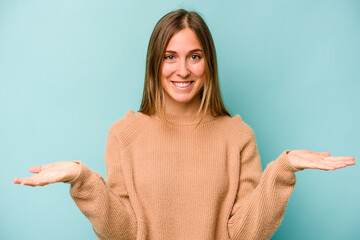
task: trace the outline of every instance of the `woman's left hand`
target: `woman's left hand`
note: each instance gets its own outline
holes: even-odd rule
[[[355,158],[351,156],[332,156],[327,152],[315,152],[307,150],[293,150],[288,153],[288,158],[291,164],[296,168],[300,170],[303,170],[307,168],[313,169],[330,170],[335,170],[339,168],[343,168],[351,165],[355,165]]]

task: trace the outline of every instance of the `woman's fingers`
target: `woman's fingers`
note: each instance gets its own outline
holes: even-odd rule
[[[51,168],[53,166],[52,162],[51,164],[43,165],[39,165],[30,167],[29,170],[30,172],[34,173],[38,173],[44,170]]]
[[[13,181],[13,183],[17,184],[21,184],[21,181],[23,181],[19,178],[14,178]]]
[[[333,170],[346,167],[355,164],[355,160],[353,157],[349,156],[338,156],[336,157],[330,157],[320,158],[314,161],[314,165],[316,169],[329,170]]]
[[[18,178],[14,179],[14,183],[31,186],[43,186],[51,183],[55,183],[56,182],[56,178],[49,176],[42,176],[38,174],[37,174],[27,178]]]
[[[35,173],[39,173],[41,171],[42,167],[40,166],[31,166],[29,169],[30,172]]]
[[[329,157],[325,157],[324,160],[337,161],[354,161],[355,159],[354,157],[350,156],[333,156]]]
[[[303,167],[308,168],[317,169],[328,170],[335,170],[336,168],[333,164],[319,161],[312,161],[310,162]]]
[[[334,170],[339,168],[343,168],[355,164],[355,158],[351,156],[331,156],[329,152],[314,152],[306,150],[294,150],[289,153],[289,160],[292,165],[299,169],[304,169],[309,168],[313,169],[330,170]]]
[[[322,160],[323,162],[328,164],[329,165],[333,166],[337,168],[340,168],[352,165],[355,165],[355,158],[350,156],[339,156],[337,157],[327,157]]]
[[[35,186],[40,185],[40,181],[37,180],[37,181],[33,178],[25,178],[27,179],[23,179],[22,183],[21,183],[22,185]]]
[[[32,177],[28,178],[18,178],[14,179],[14,181],[12,182],[19,184],[31,186],[36,186],[42,183],[40,181],[35,179]]]
[[[332,155],[328,152],[318,152],[318,155],[326,157],[330,156]]]
[[[52,183],[61,182],[65,182],[69,180],[74,179],[79,173],[81,169],[79,163],[71,161],[65,161],[61,162],[58,162],[40,166],[41,165],[29,167],[29,171],[36,174],[32,176],[27,178],[14,178],[13,183],[32,186],[43,186]]]
[[[36,173],[36,174],[30,177],[26,178],[15,178],[13,179],[13,183],[18,184],[33,186],[42,186],[50,183],[48,179],[48,181],[43,181],[45,180],[43,176],[40,176],[42,171],[44,171],[48,169],[52,166],[52,164],[49,164],[45,165],[41,165],[31,166],[28,170],[32,173]]]
[[[322,162],[312,162],[309,164],[307,164],[305,168],[317,169],[324,170],[333,170],[347,166],[343,164],[338,164]]]

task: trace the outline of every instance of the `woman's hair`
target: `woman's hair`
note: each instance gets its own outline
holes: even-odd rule
[[[201,104],[197,114],[201,112],[205,115],[208,110],[214,116],[221,116],[226,115],[230,116],[223,103],[221,96],[218,78],[218,74],[216,53],[214,43],[210,31],[205,22],[200,15],[195,12],[180,9],[169,13],[162,17],[157,23],[151,35],[148,47],[146,61],[146,68],[143,95],[141,106],[139,112],[149,115],[158,114],[162,120],[165,114],[164,91],[161,84],[161,69],[167,45],[174,34],[185,28],[189,28],[194,31],[201,45],[203,52],[206,64],[205,72],[206,78],[203,86],[198,93],[201,99]]]

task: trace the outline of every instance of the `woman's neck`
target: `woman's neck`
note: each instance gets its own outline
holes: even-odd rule
[[[201,102],[200,97],[196,97],[189,102],[185,103],[181,103],[175,101],[169,97],[165,99],[165,110],[166,114],[176,115],[187,116],[193,116],[197,115]]]

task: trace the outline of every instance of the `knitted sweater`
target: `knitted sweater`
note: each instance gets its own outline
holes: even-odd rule
[[[289,163],[287,155],[288,151],[284,151],[276,160],[268,164],[263,174],[253,130],[243,121],[239,115],[215,117],[208,114],[196,128],[196,118],[180,116],[167,115],[168,123],[163,122],[157,115],[150,116],[129,110],[126,115],[111,126],[108,134],[105,158],[107,172],[106,183],[101,175],[91,170],[80,162],[81,170],[78,176],[71,181],[70,194],[79,208],[92,224],[95,232],[99,239],[175,240],[188,240],[269,239],[280,223],[284,215],[288,199],[295,185],[295,168]]]

